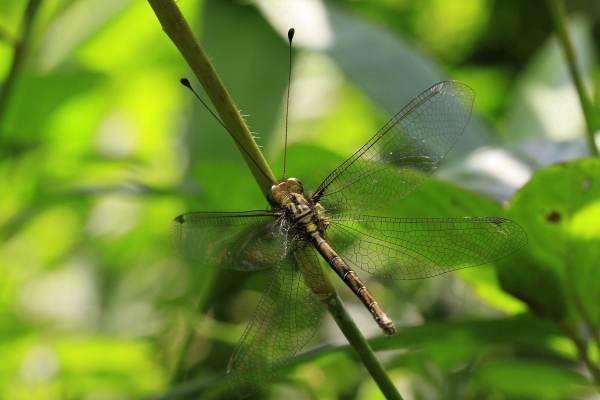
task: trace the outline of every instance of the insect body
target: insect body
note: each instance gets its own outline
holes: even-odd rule
[[[395,327],[393,322],[383,311],[358,276],[344,261],[337,253],[326,239],[326,230],[328,223],[323,207],[317,202],[313,202],[310,198],[305,197],[302,183],[296,178],[290,178],[280,183],[272,186],[269,198],[272,203],[286,212],[292,220],[292,226],[302,235],[313,244],[319,253],[344,282],[364,304],[385,333],[390,335],[395,333]]]

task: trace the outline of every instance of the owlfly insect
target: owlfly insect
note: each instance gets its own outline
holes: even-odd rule
[[[229,371],[244,383],[255,384],[303,348],[313,335],[323,307],[318,294],[319,281],[325,278],[318,259],[323,259],[363,304],[384,333],[390,335],[395,333],[394,324],[357,274],[357,270],[379,274],[384,280],[426,278],[461,268],[483,264],[508,255],[527,243],[526,233],[515,222],[501,217],[431,218],[397,218],[376,216],[377,211],[396,204],[415,189],[434,171],[462,134],[470,118],[474,94],[468,86],[456,81],[443,81],[425,90],[402,109],[354,154],[331,172],[315,191],[307,191],[298,178],[286,178],[272,186],[268,197],[270,209],[241,212],[193,212],[177,216],[174,221],[176,242],[186,256],[203,264],[248,271],[271,268],[271,282],[230,361]],[[293,30],[289,30],[290,58]],[[186,79],[183,84],[191,88]]]

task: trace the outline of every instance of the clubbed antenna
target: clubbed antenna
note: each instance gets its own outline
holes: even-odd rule
[[[288,123],[289,107],[290,91],[291,79],[292,57],[292,41],[294,36],[295,30],[294,28],[290,28],[288,31],[289,54],[288,75],[287,96],[286,100],[285,121],[285,130],[284,153],[283,178],[284,180],[286,177],[287,154],[288,136]]]
[[[206,103],[199,95],[191,85],[190,81],[186,78],[185,77],[180,79],[180,83],[185,87],[190,90],[193,94],[200,102],[204,107],[215,119],[223,128],[231,134],[231,133],[228,128],[227,128],[223,122],[216,114]]]
[[[180,83],[185,87],[191,91],[196,98],[204,107],[215,119],[230,135],[239,147],[248,157],[254,164],[257,168],[266,178],[270,180],[269,176],[260,166],[248,152],[240,143],[234,134],[227,127],[219,117],[206,103],[199,95],[193,87],[188,79],[184,77],[180,79]]]

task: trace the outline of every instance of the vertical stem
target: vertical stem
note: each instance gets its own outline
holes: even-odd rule
[[[209,59],[195,37],[176,4],[173,0],[148,0],[165,32],[177,47],[186,60],[211,100],[223,122],[237,145],[263,193],[267,193],[276,180],[264,157],[233,100],[227,91]]]
[[[564,322],[559,324],[564,333],[572,340],[576,347],[578,352],[579,358],[586,366],[591,375],[594,382],[600,389],[600,368],[593,363],[589,356],[588,352],[587,345],[584,340],[576,329],[569,324]]]
[[[377,359],[371,347],[359,330],[356,325],[347,312],[341,300],[338,295],[334,293],[325,301],[330,313],[350,344],[358,354],[363,363],[375,381],[381,391],[388,400],[402,400],[402,398],[381,364]]]
[[[595,340],[598,350],[600,350],[600,330],[588,311],[577,290],[575,284],[575,271],[572,264],[568,264],[566,271],[566,282],[571,293],[571,296],[576,310],[580,313],[583,323],[592,336],[593,340]]]
[[[598,127],[594,115],[594,111],[592,102],[586,91],[577,63],[575,51],[567,26],[567,18],[562,0],[547,0],[555,26],[559,41],[561,45],[569,70],[571,76],[576,88],[584,116],[586,128],[588,146],[591,154],[595,156],[599,154],[595,141],[594,135],[595,131]]]
[[[19,35],[14,43],[13,56],[11,64],[6,78],[0,90],[0,123],[6,110],[11,93],[18,75],[24,63],[26,56],[33,22],[42,0],[29,0],[26,7],[21,24]]]
[[[210,275],[204,277],[202,286],[196,291],[198,295],[198,299],[193,311],[194,315],[202,315],[206,313],[211,305],[211,300],[216,296],[218,288],[222,288],[221,282],[225,277],[225,273],[223,269],[212,270]],[[185,380],[186,371],[184,365],[189,352],[190,348],[194,341],[196,334],[195,328],[198,316],[187,323],[181,345],[177,352],[170,378],[170,384],[173,385]]]

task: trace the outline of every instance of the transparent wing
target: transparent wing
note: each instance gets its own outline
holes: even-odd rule
[[[285,249],[287,237],[287,230],[284,219],[269,211],[249,211],[247,212],[194,212],[181,215],[175,218],[173,222],[173,237],[176,247],[183,256],[189,260],[207,265],[218,265],[226,268],[249,271],[267,268],[280,263],[285,254]]]
[[[342,258],[352,266],[370,273],[378,273],[388,279],[416,279],[434,276],[454,270],[486,263],[509,255],[527,243],[526,233],[518,224],[508,219],[497,217],[420,219],[392,218],[352,215],[339,215],[333,217],[327,232],[327,236]]]
[[[398,113],[358,151],[333,171],[322,183],[313,196],[314,200],[318,201],[331,213],[352,209],[371,210],[389,207],[412,191],[432,172],[436,169],[439,163],[451,149],[466,126],[470,117],[474,94],[470,88],[462,83],[454,81],[445,81],[432,86],[414,99]]]
[[[271,283],[269,289],[262,297],[255,313],[244,334],[236,351],[230,360],[228,371],[231,375],[232,388],[242,397],[253,393],[260,384],[271,378],[273,374],[306,345],[314,335],[324,307],[320,300],[307,285],[307,279],[311,285],[323,282],[322,270],[319,264],[318,256],[312,248],[307,246],[300,247],[296,247],[289,255],[288,262],[273,270]]]

